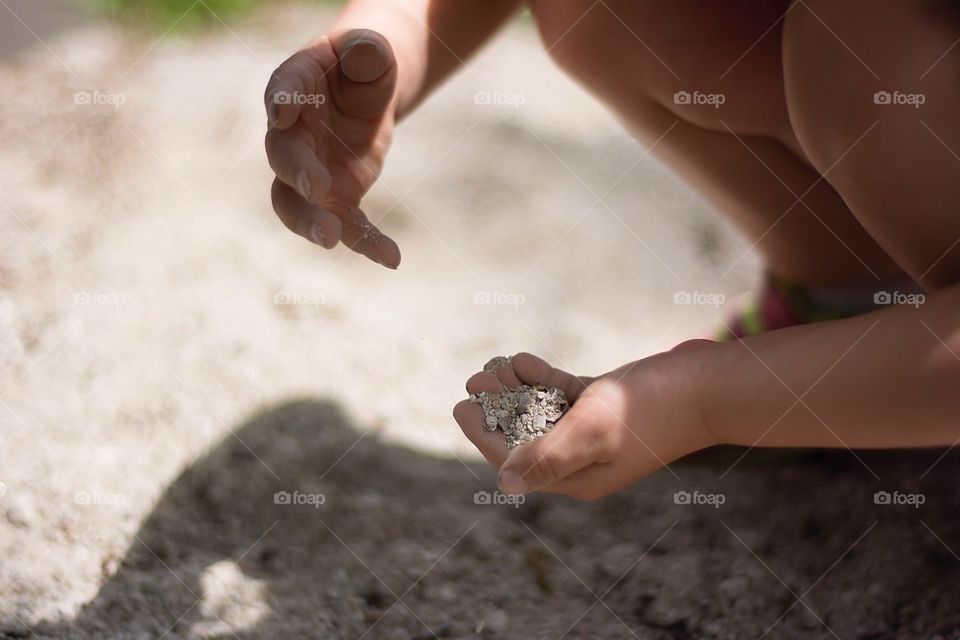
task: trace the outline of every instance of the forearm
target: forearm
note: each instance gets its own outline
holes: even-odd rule
[[[403,117],[455,70],[500,27],[520,4],[520,0],[351,0],[334,24],[333,32],[355,29],[371,29],[380,33],[391,43],[398,66],[396,117]]]
[[[929,295],[919,308],[900,306],[848,319],[789,328],[737,342],[715,344],[698,354],[694,386],[705,427],[722,443],[752,446],[783,446],[873,448],[951,445],[960,438],[960,286]]]

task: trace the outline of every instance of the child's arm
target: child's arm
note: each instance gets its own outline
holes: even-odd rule
[[[277,177],[272,188],[272,201],[279,218],[291,231],[327,249],[340,243],[387,267],[398,268],[400,249],[370,222],[359,203],[379,175],[390,144],[394,120],[408,112],[486,40],[517,6],[520,0],[486,0],[482,3],[460,0],[352,0],[328,35],[321,36],[286,61],[273,73],[264,95],[269,129],[266,139],[267,158]]]
[[[410,112],[419,102],[463,63],[504,23],[520,4],[522,0],[485,0],[478,2],[459,0],[353,0],[344,9],[330,33],[338,33],[355,29],[368,29],[381,33],[392,46],[399,68],[397,91],[396,115],[398,119]]]
[[[960,439],[960,286],[933,293],[920,307],[901,306],[844,320],[791,328],[738,342],[715,344],[698,356],[703,373],[699,377],[703,395],[700,403],[705,424],[720,442],[750,446],[884,448],[950,445]]]
[[[539,489],[586,498],[599,497],[626,486],[682,456],[714,444],[732,444],[746,446],[883,448],[954,445],[960,438],[960,285],[933,294],[918,308],[902,306],[847,319],[789,328],[734,342],[693,341],[596,378],[577,378],[525,353],[514,357],[512,366],[496,374],[478,373],[468,381],[468,392],[495,391],[521,383],[561,387],[575,404],[545,437],[507,452],[499,434],[485,432],[480,407],[465,400],[453,412],[465,433],[499,471],[503,490],[521,493]]]

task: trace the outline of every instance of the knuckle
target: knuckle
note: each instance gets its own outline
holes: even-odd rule
[[[271,188],[271,202],[275,211],[279,213],[282,208],[281,205],[283,199],[282,190],[283,186],[280,184],[279,179],[275,179]]]
[[[615,379],[611,376],[603,376],[596,379],[590,386],[591,395],[597,399],[605,401],[619,392],[623,385],[623,380],[630,380],[634,370],[619,380]]]
[[[265,92],[265,100],[270,100],[279,89],[290,82],[290,77],[289,66],[293,58],[286,61],[273,71],[268,82]]]
[[[279,154],[279,140],[280,132],[273,130],[269,130],[265,136],[264,145],[267,156],[271,159],[275,159]]]
[[[581,425],[583,439],[588,449],[596,454],[603,455],[614,451],[618,446],[617,435],[615,430],[611,429],[605,424],[599,422],[591,421]]]
[[[563,475],[563,469],[558,457],[549,453],[539,455],[535,460],[531,468],[530,474],[537,483],[542,486],[552,484],[562,479]]]
[[[286,188],[276,180],[271,191],[271,201],[274,212],[284,225],[291,231],[299,234],[300,218],[295,211],[291,211],[288,201],[282,190]]]

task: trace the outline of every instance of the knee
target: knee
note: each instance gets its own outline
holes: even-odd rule
[[[796,139],[815,168],[842,181],[845,174],[858,174],[861,163],[875,167],[878,162],[902,160],[910,151],[910,140],[926,134],[924,126],[938,110],[954,111],[960,97],[955,80],[960,64],[960,56],[943,56],[960,35],[960,20],[954,4],[940,0],[908,2],[893,0],[848,0],[839,4],[833,0],[806,0],[794,4],[784,20],[783,49],[784,84],[789,117]]]

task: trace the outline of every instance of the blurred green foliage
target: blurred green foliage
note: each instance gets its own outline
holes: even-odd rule
[[[121,20],[150,29],[164,31],[219,24],[220,20],[228,22],[253,8],[286,2],[297,2],[334,5],[343,4],[347,0],[73,0]],[[528,9],[525,5],[520,14],[520,19],[525,22],[532,20]]]
[[[277,2],[274,0],[81,0],[97,9],[123,20],[141,24],[153,28],[165,29],[205,25],[219,22],[218,17],[226,21],[257,5],[264,5]],[[326,2],[337,3],[343,0],[308,0],[312,2]]]

